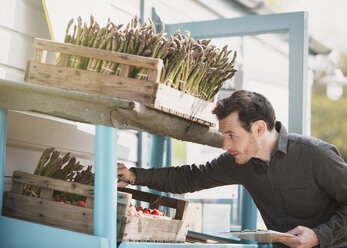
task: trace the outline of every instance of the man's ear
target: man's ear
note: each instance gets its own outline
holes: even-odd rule
[[[267,127],[266,123],[262,120],[257,120],[259,121],[255,121],[252,125],[252,131],[254,135],[258,137],[263,135],[265,132],[267,128]]]

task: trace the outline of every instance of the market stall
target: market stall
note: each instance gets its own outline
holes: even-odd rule
[[[119,126],[128,126],[150,132],[183,140],[220,147],[222,143],[222,136],[214,128],[199,122],[156,109],[151,108],[144,104],[130,100],[123,100],[112,97],[77,91],[70,89],[51,88],[46,86],[15,82],[6,80],[0,80],[1,133],[1,152],[5,155],[6,143],[6,126],[7,110],[29,111],[41,113],[79,122],[91,123],[96,125],[95,146],[95,169],[97,173],[95,180],[94,231],[94,235],[83,234],[12,219],[0,216],[0,225],[2,242],[10,247],[22,246],[24,240],[28,240],[27,246],[32,247],[47,246],[54,247],[69,246],[80,247],[84,246],[93,247],[113,247],[116,242],[116,224],[114,220],[117,218],[116,207],[117,202],[116,191],[112,186],[117,182],[115,165],[117,161],[116,149],[117,151],[116,133]],[[147,247],[176,246],[175,244],[129,243],[120,243],[120,247]],[[267,28],[266,32],[283,28],[289,23],[284,18],[283,26]],[[242,245],[236,244],[220,245],[218,247],[237,247]],[[36,62],[42,62],[42,54],[36,54]],[[305,29],[301,37],[294,42],[301,42],[300,38],[305,39]],[[1,167],[4,168],[4,155],[1,162]],[[295,84],[293,88],[297,91],[300,86]],[[3,175],[1,175],[0,184],[3,185]],[[241,247],[254,247],[248,244]],[[300,58],[293,56],[294,60],[300,60]],[[44,238],[39,234],[45,232]],[[302,129],[302,125],[294,128]],[[193,244],[186,244],[188,248]],[[304,65],[304,62],[295,66]],[[289,68],[294,71],[294,66]],[[289,81],[295,81],[294,77]],[[200,244],[194,247],[204,246]],[[17,230],[21,230],[18,234]]]

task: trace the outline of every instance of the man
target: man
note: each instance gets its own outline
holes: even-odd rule
[[[133,181],[138,185],[148,186],[150,188],[167,192],[178,193],[192,192],[213,187],[232,184],[241,184],[248,190],[257,206],[268,229],[295,234],[295,237],[279,241],[290,247],[342,247],[347,246],[347,167],[335,146],[314,138],[295,134],[288,134],[285,128],[280,122],[276,122],[274,110],[270,102],[263,96],[257,93],[241,90],[233,93],[230,97],[220,100],[213,112],[219,120],[219,131],[224,135],[223,149],[228,151],[204,165],[187,165],[179,167],[148,169],[133,168],[129,170],[122,164],[118,164],[118,174]],[[127,183],[119,182],[118,187],[125,187]]]

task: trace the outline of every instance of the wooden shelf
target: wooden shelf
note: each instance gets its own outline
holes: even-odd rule
[[[219,148],[222,146],[223,136],[214,128],[209,127],[178,117],[153,109],[149,108],[144,105],[134,101],[128,101],[115,98],[56,88],[0,79],[0,108],[21,111],[28,111],[40,113],[84,123],[97,124],[114,127],[130,127],[164,136],[168,136],[177,139],[187,141]]]

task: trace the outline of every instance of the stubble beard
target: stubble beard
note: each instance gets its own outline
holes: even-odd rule
[[[240,164],[244,164],[246,163],[253,157],[258,153],[259,149],[259,148],[253,135],[254,134],[250,134],[250,138],[245,150],[243,154],[243,158],[237,159],[236,158],[236,163]]]

